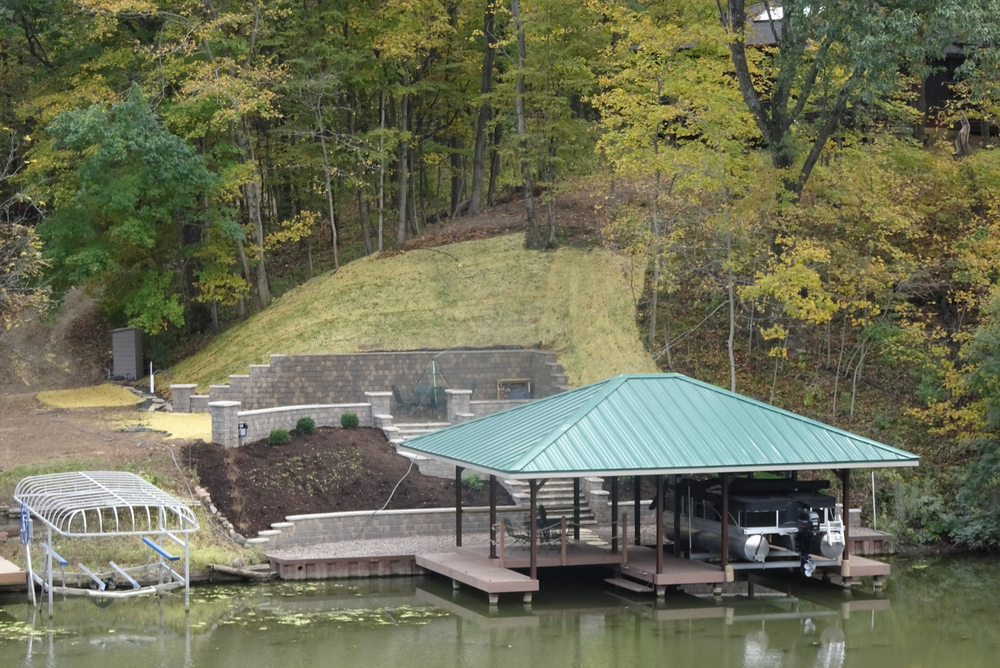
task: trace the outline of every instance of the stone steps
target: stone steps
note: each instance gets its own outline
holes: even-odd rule
[[[551,518],[565,515],[571,518],[574,508],[573,481],[564,479],[549,480],[536,494],[536,504],[545,506],[547,516]],[[504,484],[519,507],[527,507],[530,503],[530,488],[528,482],[519,480],[505,480]],[[583,526],[596,524],[596,519],[587,502],[586,496],[581,488],[580,497],[580,524]]]

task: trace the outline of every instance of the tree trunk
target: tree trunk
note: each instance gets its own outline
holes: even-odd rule
[[[320,100],[317,100],[314,111],[322,149],[322,162],[324,173],[325,193],[327,201],[331,231],[331,239],[333,248],[334,266],[335,271],[339,269],[338,237],[335,221],[335,211],[332,187],[331,170],[325,136],[325,129],[322,117],[322,109]]]
[[[385,183],[385,175],[386,171],[385,158],[386,103],[386,94],[384,86],[380,98],[380,124],[379,147],[380,162],[378,196],[378,230],[377,249],[380,253],[383,249],[384,237]]]
[[[492,205],[497,195],[497,187],[498,179],[501,168],[501,157],[499,147],[502,140],[502,127],[498,122],[493,133],[493,137],[491,145],[491,163],[490,176],[487,197],[487,204]]]
[[[409,171],[408,166],[409,145],[408,128],[409,115],[408,110],[408,94],[402,93],[400,103],[400,125],[401,135],[400,142],[397,148],[397,216],[396,245],[402,245],[406,240],[407,204],[407,191]],[[408,83],[408,77],[404,71],[403,78],[404,88]]]
[[[731,384],[730,391],[736,393],[736,370],[734,350],[735,330],[735,296],[733,271],[730,263],[727,273],[727,283],[729,306],[729,333],[727,345],[730,369],[730,378]],[[732,248],[731,235],[726,239],[727,247],[727,255],[731,256]]]
[[[480,106],[476,125],[471,190],[468,215],[471,217],[477,215],[480,211],[483,189],[487,142],[487,128],[493,111],[487,97],[492,90],[494,64],[496,48],[496,37],[494,33],[495,13],[493,0],[487,0],[484,15],[484,51],[481,84],[481,92],[484,98]]]
[[[523,192],[527,223],[525,246],[530,249],[540,249],[543,245],[540,235],[538,221],[533,198],[533,182],[528,157],[526,118],[524,99],[525,90],[524,71],[526,56],[526,46],[524,28],[519,7],[519,0],[511,0],[511,12],[516,32],[518,60],[518,70],[515,81],[515,102],[517,121],[517,130],[519,138],[519,149],[520,169],[523,182]]]
[[[363,182],[360,176],[363,172],[360,155],[355,158],[355,166],[357,173],[355,180],[356,184],[355,188],[364,249],[366,255],[371,255],[372,249],[369,225],[368,204],[364,193]],[[348,111],[348,132],[351,137],[355,137],[356,129],[356,110],[357,102],[353,91],[350,95],[350,107]]]
[[[657,329],[658,303],[658,298],[660,275],[660,247],[659,202],[661,191],[661,173],[658,160],[659,150],[659,138],[658,130],[653,132],[653,142],[654,158],[657,162],[654,174],[654,187],[652,207],[652,222],[653,242],[652,246],[653,280],[652,285],[648,336],[650,349],[655,348],[655,337]],[[665,340],[668,359],[668,368],[672,367],[672,362],[669,350],[669,341]],[[662,96],[661,85],[661,79],[657,75],[657,90],[658,98]]]
[[[457,216],[461,203],[464,187],[462,169],[461,143],[458,137],[451,137],[451,146],[450,165],[451,169],[450,196],[450,204],[449,209],[451,213],[450,217],[453,219]]]
[[[264,251],[263,234],[263,225],[260,207],[261,201],[261,184],[257,179],[243,185],[244,196],[250,221],[254,229],[255,239],[257,248],[256,277],[257,295],[260,308],[264,310],[270,303],[271,299],[268,284]]]

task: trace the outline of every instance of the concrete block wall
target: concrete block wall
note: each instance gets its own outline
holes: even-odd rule
[[[190,413],[205,413],[209,412],[209,406],[208,406],[210,399],[209,395],[191,395],[190,400]]]
[[[586,477],[581,480],[581,490],[585,494],[587,502],[599,524],[609,525],[611,521],[611,503],[610,492],[603,490],[603,477]],[[643,499],[641,505],[641,520],[643,525],[655,526],[655,511],[649,508],[652,499]],[[628,513],[631,525],[634,510],[634,503],[630,500],[626,501],[620,500],[618,505],[619,519],[621,513]]]
[[[285,405],[328,404],[365,401],[364,390],[389,389],[394,385],[407,393],[420,383],[431,382],[426,369],[432,360],[436,363],[440,383],[452,388],[475,389],[472,400],[496,400],[497,380],[522,378],[531,380],[532,398],[542,398],[566,389],[565,379],[555,353],[531,349],[491,349],[309,355],[272,355],[270,365],[250,365],[249,374],[230,376],[229,385],[212,385],[210,391],[211,401],[240,401],[244,409],[251,410]]]
[[[208,407],[212,417],[212,441],[225,447],[238,447],[240,443],[238,428],[241,423],[247,425],[247,433],[242,442],[251,442],[267,438],[273,429],[293,430],[301,417],[311,417],[318,426],[340,426],[341,416],[345,413],[355,413],[359,419],[359,427],[373,427],[375,422],[371,403],[289,406],[248,411],[240,410],[241,404],[237,401],[209,402]]]
[[[359,419],[359,426],[371,428],[374,424],[371,405],[366,402],[356,404],[290,406],[238,412],[238,421],[247,424],[248,430],[244,442],[252,442],[267,438],[273,429],[285,429],[290,431],[295,428],[299,419],[306,417],[313,418],[317,427],[328,426],[340,427],[341,416],[346,413],[355,413]]]
[[[438,536],[455,535],[455,508],[450,508],[381,511],[365,511],[288,516],[284,522],[273,524],[271,530],[262,533],[268,540],[263,545],[264,549],[343,541],[359,538],[384,538],[434,535]],[[489,508],[485,507],[463,508],[463,533],[485,533],[489,531]],[[498,522],[504,512],[524,512],[514,506],[498,508]]]
[[[490,415],[513,407],[530,403],[531,400],[485,400],[481,401],[469,401],[469,412],[478,418],[486,415]]]
[[[173,409],[173,413],[180,413],[184,414],[192,412],[191,407],[191,399],[197,388],[197,384],[170,384]]]
[[[239,421],[238,414],[241,402],[233,401],[215,401],[209,403],[209,410],[211,414],[212,430],[212,441],[225,447],[238,447],[238,427]]]

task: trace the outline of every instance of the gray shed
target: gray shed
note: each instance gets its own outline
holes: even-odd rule
[[[134,380],[143,375],[143,352],[141,331],[135,328],[120,328],[112,331],[113,356],[113,376],[123,378],[127,380]]]

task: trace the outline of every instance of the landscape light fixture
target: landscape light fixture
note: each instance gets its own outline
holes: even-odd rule
[[[238,434],[240,445],[242,445],[242,441],[247,435],[248,431],[248,427],[247,423],[238,423]]]

